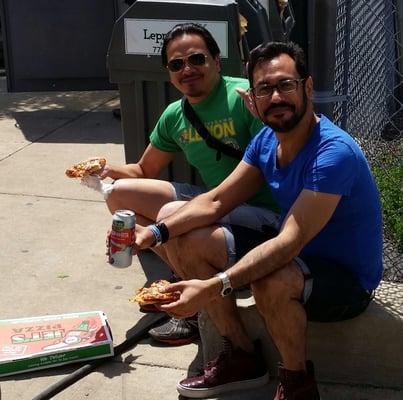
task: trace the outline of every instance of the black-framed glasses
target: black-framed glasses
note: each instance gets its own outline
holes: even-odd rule
[[[250,89],[250,90],[256,98],[262,98],[272,96],[275,89],[280,93],[290,93],[297,90],[299,83],[301,83],[306,79],[285,79],[280,81],[275,85],[270,85],[265,83]]]
[[[170,60],[167,64],[167,69],[172,72],[178,72],[182,70],[185,66],[185,64],[187,64],[193,66],[202,66],[206,63],[206,59],[207,57],[205,54],[201,53],[194,53],[185,57],[177,58]]]

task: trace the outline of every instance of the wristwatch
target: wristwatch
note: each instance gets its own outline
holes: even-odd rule
[[[221,273],[217,273],[215,276],[219,278],[222,284],[222,288],[220,292],[221,296],[224,297],[225,297],[231,294],[233,290],[230,280],[228,276],[225,272],[219,272]]]

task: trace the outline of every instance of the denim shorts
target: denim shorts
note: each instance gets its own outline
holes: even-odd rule
[[[220,223],[238,225],[250,228],[251,230],[262,231],[266,225],[276,229],[277,229],[279,222],[279,215],[271,210],[260,207],[254,206],[244,203],[237,207],[219,221]],[[183,183],[171,182],[174,192],[174,200],[178,200],[187,201],[209,190],[204,187]]]
[[[363,288],[353,273],[345,267],[329,260],[323,258],[309,257],[296,257],[294,260],[300,267],[305,279],[304,289],[300,300],[305,309],[308,320],[320,322],[332,322],[344,320],[355,317],[364,311],[373,297],[372,290],[367,290]],[[235,225],[223,225],[226,240],[228,255],[228,268],[253,248],[275,236],[274,231],[259,232],[243,227]]]

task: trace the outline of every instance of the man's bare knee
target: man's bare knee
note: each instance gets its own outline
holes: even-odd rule
[[[157,218],[158,221],[162,219],[167,217],[175,212],[185,204],[186,204],[186,201],[174,201],[167,203],[162,206],[158,213]]]
[[[177,275],[183,279],[188,279],[196,277],[192,266],[198,265],[201,261],[198,255],[193,252],[192,250],[195,245],[194,240],[191,234],[188,233],[168,241],[164,246],[166,254],[171,265]]]
[[[183,235],[177,237],[169,241],[165,246],[168,255],[170,259],[176,263],[174,264],[185,265],[192,264],[192,260],[198,259],[199,255],[197,253],[197,239],[195,242],[194,232],[190,232]]]
[[[171,263],[175,265],[175,269],[181,270],[180,275],[187,279],[194,278],[206,279],[212,276],[217,272],[225,267],[227,259],[227,251],[223,232],[219,226],[213,226],[194,230],[169,241],[166,250]]]
[[[106,199],[106,202],[108,207],[111,212],[112,213],[118,209],[118,208],[122,208],[122,198],[123,194],[127,191],[129,187],[132,183],[133,179],[119,179],[121,180],[116,180],[113,185],[113,189]]]
[[[251,286],[253,294],[255,298],[257,308],[261,311],[267,307],[277,307],[279,302],[288,301],[291,299],[301,298],[304,285],[304,280],[303,275],[299,267],[296,263],[292,262],[259,280],[252,283]]]

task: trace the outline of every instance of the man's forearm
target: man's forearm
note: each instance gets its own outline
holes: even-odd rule
[[[297,254],[296,247],[293,251],[293,245],[286,246],[282,243],[275,239],[271,239],[250,251],[240,260],[233,266],[225,271],[230,279],[231,286],[236,289],[243,287],[268,275],[278,269],[284,266],[294,258]],[[204,296],[206,302],[212,301],[220,297],[220,293],[222,288],[222,282],[218,277],[214,276],[204,281],[206,284]]]
[[[263,178],[260,170],[255,167],[251,166],[245,162],[241,161],[232,173],[218,186],[208,192],[204,193],[189,201],[182,207],[168,217],[162,219],[169,231],[169,237],[173,238],[188,232],[194,229],[204,227],[216,223],[218,220],[251,197],[263,184]]]
[[[154,245],[164,243],[165,239],[172,239],[197,228],[207,226],[212,224],[221,217],[221,211],[214,206],[214,202],[210,202],[207,192],[185,203],[184,205],[169,216],[160,220],[151,227],[143,227],[138,224],[136,226],[136,246],[140,249],[148,248]],[[165,232],[164,234],[158,225],[163,223]],[[158,235],[154,232],[155,228],[158,232]]]
[[[125,165],[119,166],[111,165],[107,167],[109,167],[108,176],[109,177],[113,179],[136,178],[145,178],[144,173],[142,169],[139,164],[127,164]]]
[[[220,206],[219,202],[213,200],[210,192],[202,194],[187,202],[173,214],[163,219],[163,220],[169,231],[169,237],[173,238],[188,232],[194,229],[211,225],[225,215],[225,211]]]
[[[233,288],[239,288],[249,284],[266,276],[290,262],[293,258],[299,254],[299,246],[289,238],[285,238],[280,235],[263,243],[253,249],[243,257],[233,266],[226,271],[230,279]]]

